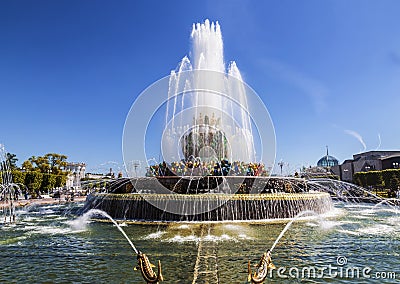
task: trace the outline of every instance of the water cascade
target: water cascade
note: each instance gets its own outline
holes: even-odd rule
[[[240,72],[235,62],[231,62],[226,69],[223,53],[223,42],[219,22],[211,23],[207,20],[202,24],[194,24],[191,35],[192,49],[189,57],[184,56],[176,71],[171,72],[165,118],[165,127],[163,141],[163,159],[170,162],[197,157],[204,161],[219,161],[223,159],[252,162],[256,161],[253,134],[246,93]],[[179,145],[179,150],[177,153],[177,145]],[[191,71],[195,71],[194,75]]]
[[[2,205],[1,211],[4,216],[4,223],[10,222],[15,222],[16,220],[15,203],[22,194],[20,188],[17,184],[13,183],[13,180],[10,165],[8,159],[7,153],[5,149],[4,145],[0,144],[0,176],[1,180],[0,187],[0,201]]]

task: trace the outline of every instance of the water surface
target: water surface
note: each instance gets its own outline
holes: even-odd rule
[[[0,226],[0,283],[143,283],[140,272],[132,270],[136,263],[136,256],[125,238],[110,222],[90,222],[86,225],[76,220],[76,211],[82,204],[56,205],[19,209],[16,224]],[[376,208],[367,204],[351,204],[335,203],[335,210],[322,218],[311,218],[294,223],[272,252],[275,266],[287,268],[283,274],[288,279],[278,278],[275,274],[273,279],[268,280],[272,283],[398,283],[400,278],[399,262],[400,258],[400,212],[387,206]],[[147,225],[141,224],[122,224],[124,230],[137,248],[147,254],[154,264],[159,258],[162,263],[165,283],[192,283],[194,278],[201,284],[208,277],[208,283],[215,283],[213,279],[218,276],[220,283],[246,283],[247,275],[247,262],[257,263],[262,253],[272,245],[286,224],[286,222],[261,224],[243,223],[200,224]],[[319,269],[330,265],[334,268],[371,267],[370,278],[353,279],[344,275],[329,279],[327,272],[324,279],[308,277],[297,279],[291,277],[288,271],[293,266],[292,274],[309,266]],[[397,279],[376,279],[376,273],[396,272]],[[347,262],[339,265],[338,260]],[[198,251],[199,243],[202,249]]]

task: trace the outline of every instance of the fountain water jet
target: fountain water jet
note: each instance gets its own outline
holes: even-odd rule
[[[263,254],[258,265],[256,266],[256,270],[254,274],[252,274],[250,261],[248,261],[248,282],[255,283],[263,283],[267,277],[268,273],[271,269],[275,269],[275,266],[273,265],[271,256],[272,252],[280,240],[295,221],[305,215],[313,215],[318,216],[317,212],[311,211],[303,211],[298,214],[289,222],[288,222],[275,241],[269,250]]]
[[[312,211],[303,211],[298,214],[288,223],[287,224],[281,232],[269,250],[270,251],[272,252],[280,240],[291,226],[294,222],[300,218],[305,215],[312,215],[316,216],[318,215],[316,212]]]
[[[13,180],[10,166],[6,151],[4,145],[0,144],[0,173],[1,177],[0,192],[0,200],[2,200],[3,206],[2,210],[4,215],[4,223],[7,223],[7,218],[9,218],[9,222],[11,223],[16,221],[15,203],[18,199],[18,196],[23,195],[18,184],[13,183]]]
[[[137,249],[121,227],[110,215],[105,212],[101,210],[95,209],[91,209],[76,220],[78,224],[82,225],[82,223],[86,223],[88,219],[95,215],[100,215],[109,219],[118,229],[123,235],[126,239],[137,256],[138,261],[138,265],[135,269],[139,269],[144,279],[148,283],[158,283],[164,280],[162,274],[161,263],[162,262],[158,261],[158,274],[154,273],[152,268],[153,266],[146,255]]]
[[[136,254],[140,253],[139,252],[133,244],[132,242],[121,227],[107,212],[97,209],[91,209],[85,213],[75,221],[74,225],[76,228],[76,224],[80,224],[77,226],[81,227],[83,223],[84,224],[92,217],[95,215],[100,215],[109,219],[118,229],[123,235],[126,239],[135,253]]]
[[[247,95],[240,72],[235,62],[230,63],[227,69],[225,66],[221,30],[218,22],[212,23],[207,19],[203,24],[195,24],[191,33],[192,51],[189,57],[185,56],[182,60],[176,71],[172,71],[169,82],[168,98],[166,107],[165,124],[162,146],[164,160],[171,162],[176,161],[178,157],[186,159],[190,157],[200,157],[202,161],[216,158],[218,160],[225,159],[255,162],[255,148]],[[176,145],[180,145],[181,151],[176,152]],[[228,75],[219,76],[215,73]],[[192,77],[189,72],[194,72]]]
[[[393,209],[398,210],[398,208],[400,204],[400,199],[396,198],[388,198],[390,199],[385,199],[374,205],[375,206],[371,209],[373,210],[377,208],[379,206],[383,204],[387,204],[388,205]]]

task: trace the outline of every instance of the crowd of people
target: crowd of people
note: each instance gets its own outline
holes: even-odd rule
[[[263,163],[247,163],[238,161],[230,162],[227,160],[222,160],[218,162],[207,162],[195,160],[183,160],[170,163],[164,162],[150,166],[147,170],[146,176],[264,176],[268,174]]]

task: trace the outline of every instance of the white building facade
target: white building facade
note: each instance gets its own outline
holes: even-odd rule
[[[78,163],[70,162],[72,163],[68,163],[65,169],[68,173],[66,184],[66,188],[76,190],[81,188],[81,181],[85,176],[86,164],[84,163]]]

